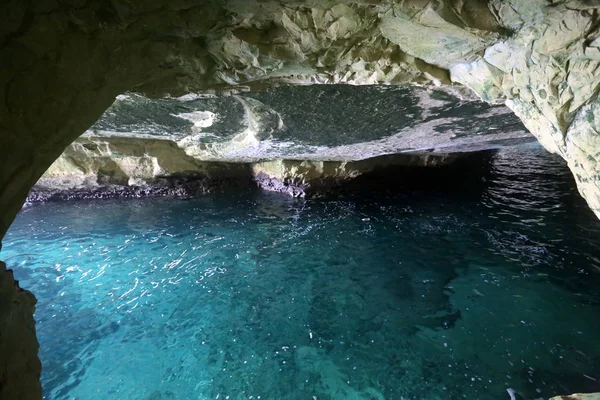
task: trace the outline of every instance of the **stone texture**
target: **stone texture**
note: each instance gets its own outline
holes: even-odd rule
[[[504,101],[522,119],[526,126],[549,151],[560,155],[566,160],[576,179],[580,192],[595,213],[600,217],[600,179],[598,167],[600,138],[600,110],[597,97],[600,89],[599,31],[598,18],[599,2],[574,1],[557,2],[514,0],[506,3],[498,0],[490,3],[499,20],[516,32],[509,38],[500,41],[486,49],[483,57],[473,62],[456,64],[450,68],[452,80],[462,83],[474,90],[481,98],[490,101]]]
[[[121,96],[87,133],[71,144],[38,181],[33,199],[48,197],[48,190],[94,190],[108,186],[139,186],[172,184],[164,179],[186,177],[219,179],[240,177],[246,179],[254,164],[266,160],[313,162],[336,161],[340,165],[390,154],[423,152],[427,151],[429,155],[467,152],[509,146],[535,140],[506,107],[489,105],[480,101],[463,101],[448,93],[411,87],[321,85],[317,86],[276,88],[265,92],[223,97],[190,97],[154,100],[135,95]],[[408,155],[412,165],[428,165],[416,158],[428,159],[428,154],[421,156]],[[328,177],[329,168],[319,179],[339,179],[337,172]]]
[[[37,355],[39,346],[35,334],[35,323],[33,317],[36,301],[35,297],[29,292],[20,288],[18,282],[14,280],[12,271],[6,269],[6,264],[0,261],[0,400],[18,400],[41,399],[42,394],[41,385],[39,381],[41,368],[40,362]]]
[[[70,190],[85,189],[94,189],[107,186],[138,186],[160,184],[164,178],[207,177],[218,179],[235,178],[248,173],[248,167],[239,163],[209,163],[200,161],[186,154],[184,150],[171,140],[161,139],[121,137],[90,137],[81,138],[71,144],[46,172],[36,185],[36,189]]]
[[[445,20],[434,8],[433,3],[428,3],[423,9],[412,15],[396,10],[392,13],[388,13],[382,18],[379,27],[384,37],[398,45],[401,50],[432,65],[444,68],[448,68],[460,62],[473,61],[478,58],[478,53],[483,51],[498,40],[498,35],[493,33],[460,27]]]
[[[4,60],[0,70],[0,143],[4,156],[4,166],[0,172],[0,237],[7,228],[25,199],[29,189],[66,146],[93,123],[121,92],[134,91],[152,96],[179,95],[196,92],[256,89],[285,84],[334,83],[368,84],[381,83],[397,84],[409,82],[424,85],[450,84],[448,71],[408,54],[384,36],[379,28],[383,17],[401,13],[410,17],[423,10],[429,2],[357,1],[298,1],[267,2],[254,0],[171,1],[161,0],[96,2],[90,1],[40,1],[27,2],[11,1],[3,3],[0,18],[0,59]],[[473,1],[439,3],[428,12],[426,22],[437,13],[450,24],[455,36],[461,28],[469,38],[481,31],[481,38],[467,43],[488,43],[491,31],[501,31],[490,10]],[[459,53],[466,53],[465,44],[461,42]]]
[[[107,136],[103,137],[85,136],[72,143],[39,180],[28,196],[28,203],[51,200],[155,196],[184,196],[222,190],[232,187],[246,187],[253,182],[264,189],[290,194],[295,197],[308,197],[325,194],[342,183],[379,168],[394,166],[411,166],[434,167],[448,164],[468,153],[407,152],[368,158],[356,161],[334,161],[279,159],[266,161],[240,162],[203,161],[190,156],[173,141],[165,139]]]
[[[93,123],[121,92],[132,91],[155,97],[201,92],[239,92],[282,85],[331,84],[412,84],[461,90],[453,82],[466,85],[487,101],[506,101],[547,148],[562,155],[574,171],[582,193],[597,210],[600,196],[595,161],[593,132],[597,131],[593,103],[597,97],[599,56],[598,5],[591,1],[512,0],[378,1],[356,0],[301,1],[215,0],[209,1],[177,0],[91,2],[87,1],[63,2],[41,1],[24,2],[12,1],[3,3],[0,18],[0,58],[5,61],[0,69],[0,143],[5,159],[0,175],[0,233],[5,231],[26,197],[26,193],[64,148]]]
[[[172,140],[164,139],[129,137],[98,137],[91,136],[80,138],[69,146],[44,174],[28,195],[27,204],[31,203],[58,200],[89,199],[156,196],[185,196],[198,195],[235,188],[239,189],[252,186],[253,182],[249,166],[243,163],[211,162],[200,161],[190,156]]]
[[[246,182],[253,178],[264,188],[299,196],[321,194],[347,180],[386,164],[422,166],[443,165],[448,155],[509,146],[535,140],[524,128],[516,117],[505,106],[492,106],[480,101],[465,101],[443,91],[401,86],[378,86],[318,85],[276,88],[263,92],[220,97],[211,96],[153,100],[137,95],[121,96],[85,134],[70,145],[37,182],[27,201],[62,198],[162,195],[173,193],[189,194],[190,179],[197,183],[200,179],[207,192],[216,184],[230,185],[232,180]]]

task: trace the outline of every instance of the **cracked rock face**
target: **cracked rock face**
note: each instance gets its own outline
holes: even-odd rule
[[[567,1],[557,2],[514,0],[506,3],[496,2],[498,16],[515,34],[485,49],[484,56],[473,62],[457,64],[450,68],[451,78],[473,89],[478,96],[489,101],[504,101],[515,113],[548,151],[561,155],[566,160],[576,179],[580,192],[594,212],[600,217],[600,172],[597,163],[600,158],[600,103],[598,99],[600,88],[600,3],[593,1]]]

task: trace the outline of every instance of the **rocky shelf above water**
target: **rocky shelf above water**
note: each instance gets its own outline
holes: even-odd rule
[[[88,132],[69,146],[38,182],[29,201],[61,197],[140,196],[146,194],[200,193],[237,182],[246,183],[253,180],[261,187],[298,196],[312,195],[377,168],[396,165],[417,166],[442,166],[472,152],[535,142],[535,138],[527,132],[519,120],[505,106],[493,106],[478,100],[460,98],[447,92],[414,87],[320,85],[276,88],[267,91],[225,96],[188,96],[181,98],[152,100],[138,95],[121,96]]]
[[[117,100],[86,134],[83,138],[118,137],[163,139],[172,141],[188,155],[201,161],[252,162],[269,159],[326,160],[359,160],[386,154],[423,151],[442,153],[455,153],[493,148],[535,139],[506,106],[493,106],[476,99],[463,99],[445,91],[406,86],[376,86],[314,85],[310,86],[281,87],[259,92],[251,92],[228,96],[186,96],[179,98],[153,100],[137,95],[120,96]]]

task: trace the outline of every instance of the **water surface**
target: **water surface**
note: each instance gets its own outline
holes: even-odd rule
[[[24,209],[6,237],[1,255],[24,287],[32,290],[39,299],[36,315],[45,399],[164,399],[511,399],[507,390],[514,391],[516,398],[535,399],[573,392],[600,391],[600,223],[584,205],[563,162],[535,147],[524,147],[469,161],[467,168],[396,172],[392,181],[371,176],[332,198],[308,201],[257,191],[218,194],[192,199],[160,199],[85,201],[37,205]]]

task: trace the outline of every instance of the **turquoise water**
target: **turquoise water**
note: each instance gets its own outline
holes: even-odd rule
[[[518,399],[547,399],[550,395],[600,390],[600,224],[579,197],[564,164],[534,146],[470,160],[466,167],[443,170],[400,170],[390,175],[396,179],[383,181],[372,175],[332,198],[306,201],[258,191],[216,194],[194,199],[155,198],[43,204],[24,208],[5,239],[1,256],[15,271],[16,278],[39,297],[36,315],[45,399],[319,399],[510,399],[509,390]]]

